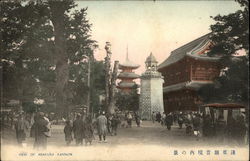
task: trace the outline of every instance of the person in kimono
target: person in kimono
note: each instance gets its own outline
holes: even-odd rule
[[[71,125],[69,119],[68,121],[67,119],[66,124],[64,128],[64,131],[66,144],[68,147],[73,140],[72,134],[73,128]]]
[[[84,123],[83,132],[84,130],[85,145],[88,145],[88,142],[91,146],[92,142],[93,138],[94,140],[94,128],[93,128],[91,116],[87,116]]]
[[[78,114],[75,121],[73,123],[73,130],[74,136],[76,143],[77,147],[79,145],[81,145],[83,144],[83,121],[80,114]]]
[[[35,138],[34,144],[34,148],[37,149],[46,149],[47,147],[47,137],[45,133],[49,131],[48,127],[47,129],[48,123],[44,118],[44,114],[43,112],[39,112],[35,118],[34,121],[35,121],[32,127],[31,134],[32,134],[31,136]]]
[[[103,111],[101,115],[97,117],[97,127],[99,138],[99,142],[107,142],[106,138],[107,130],[107,119],[105,115],[105,111],[104,113]]]
[[[23,115],[19,115],[18,118],[18,119],[15,125],[16,134],[17,142],[21,147],[23,143],[23,142],[26,138],[26,134],[29,128],[29,124],[27,120],[25,120]]]

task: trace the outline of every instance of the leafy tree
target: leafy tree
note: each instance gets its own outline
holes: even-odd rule
[[[213,17],[216,22],[215,24],[211,25],[212,34],[211,35],[211,39],[213,42],[213,47],[209,53],[211,57],[217,54],[221,55],[220,63],[222,66],[222,70],[221,74],[215,81],[215,85],[209,85],[205,86],[199,90],[200,95],[201,95],[205,102],[237,102],[241,103],[248,104],[248,97],[249,85],[248,87],[249,80],[248,78],[249,60],[249,1],[245,0],[236,0],[244,8],[228,15],[223,16],[219,15],[215,17]]]
[[[137,111],[139,108],[139,96],[137,92],[137,89],[135,88],[133,89],[129,92],[119,91],[116,95],[116,104],[115,104],[120,110],[124,110]]]
[[[1,2],[1,31],[1,53],[1,57],[3,77],[3,93],[5,100],[16,99],[23,101],[27,97],[29,102],[34,102],[35,97],[45,100],[45,104],[52,105],[56,103],[57,109],[61,116],[69,112],[70,104],[74,103],[73,95],[78,95],[82,91],[76,89],[82,89],[85,93],[90,89],[86,89],[86,78],[87,74],[86,70],[82,68],[86,64],[82,61],[85,55],[89,57],[89,61],[95,62],[93,55],[93,49],[97,47],[96,42],[91,40],[90,29],[91,26],[86,18],[87,12],[87,7],[78,11],[72,11],[76,5],[73,0],[52,1],[54,0],[42,1],[5,1]]]
[[[6,1],[1,2],[1,27],[0,31],[1,35],[1,56],[3,80],[3,93],[4,103],[11,99],[17,99],[21,102],[21,106],[25,106],[25,102],[33,102],[34,98],[38,95],[38,87],[37,80],[40,67],[46,65],[37,63],[42,59],[44,54],[50,49],[51,43],[47,41],[52,30],[52,28],[46,24],[47,20],[43,17],[45,16],[44,7],[38,6],[31,2],[25,5],[20,2]],[[35,13],[34,10],[40,11]]]

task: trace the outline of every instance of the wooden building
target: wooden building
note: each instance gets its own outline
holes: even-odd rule
[[[182,46],[171,52],[170,56],[162,63],[158,67],[158,71],[161,72],[164,78],[163,91],[164,107],[164,111],[167,113],[174,111],[194,111],[198,110],[198,106],[202,103],[201,99],[197,93],[197,90],[204,85],[209,83],[213,83],[214,78],[220,74],[220,67],[218,63],[219,57],[210,57],[206,54],[209,50],[212,44],[209,38],[210,33],[205,35]]]

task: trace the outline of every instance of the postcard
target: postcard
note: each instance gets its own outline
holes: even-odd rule
[[[249,4],[247,0],[190,1],[166,0],[130,1],[38,0],[2,0],[1,5],[1,78],[1,161],[41,161],[46,160],[57,161],[118,160],[122,161],[185,160],[249,160],[249,105],[248,101],[249,81],[247,76],[249,71]]]

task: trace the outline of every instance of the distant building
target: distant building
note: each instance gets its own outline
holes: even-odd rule
[[[220,67],[218,63],[218,57],[210,57],[206,54],[209,50],[212,44],[209,38],[209,34],[208,34],[186,44],[171,52],[171,54],[164,62],[159,65],[158,70],[164,77],[163,93],[164,103],[164,109],[166,113],[173,111],[180,111],[191,110],[193,111],[198,110],[198,106],[202,103],[201,99],[197,93],[197,90],[201,87],[206,84],[213,83],[214,78],[220,74]]]
[[[158,63],[152,53],[147,58],[145,63],[146,65],[146,70],[141,76],[141,88],[140,99],[139,108],[141,113],[141,117],[142,119],[151,120],[152,111],[153,112],[160,112],[162,113],[164,111],[163,106],[163,78],[161,74],[157,70],[157,63]]]
[[[135,79],[139,78],[139,75],[133,72],[133,70],[137,69],[141,65],[136,64],[129,60],[128,56],[128,52],[127,50],[127,54],[126,61],[124,62],[119,64],[119,68],[121,71],[118,76],[117,78],[121,80],[118,84],[118,88],[125,92],[130,92],[133,88],[137,88],[138,87],[134,80]]]

